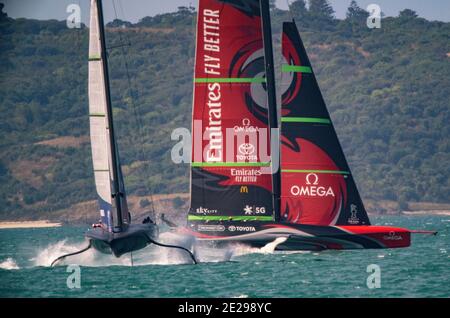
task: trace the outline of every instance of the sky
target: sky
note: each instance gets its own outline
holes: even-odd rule
[[[78,4],[81,8],[82,20],[85,24],[88,20],[90,0],[0,0],[5,6],[4,10],[9,16],[14,18],[23,17],[37,19],[52,19],[65,20],[70,13],[66,13],[66,8],[71,4]],[[103,0],[105,21],[112,21],[115,17],[113,2],[115,3],[118,18],[133,22],[138,22],[142,17],[155,15],[166,12],[176,11],[178,6],[182,6],[197,5],[198,0]],[[388,16],[397,16],[399,11],[408,8],[416,11],[420,17],[423,17],[429,20],[437,20],[450,22],[450,0],[356,0],[360,7],[365,8],[371,3],[378,4],[383,12]],[[335,11],[336,17],[341,19],[345,17],[345,14],[351,0],[329,0]],[[287,9],[289,3],[294,0],[277,0],[277,6],[283,9]]]

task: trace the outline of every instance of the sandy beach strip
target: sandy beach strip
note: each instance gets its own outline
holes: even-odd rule
[[[450,216],[450,211],[446,210],[427,210],[423,211],[402,211],[402,214],[410,216],[425,215],[433,215],[446,216]]]
[[[63,224],[55,222],[50,222],[47,220],[42,220],[40,221],[16,221],[0,222],[0,229],[4,229],[23,228],[44,228],[55,227],[59,227]]]

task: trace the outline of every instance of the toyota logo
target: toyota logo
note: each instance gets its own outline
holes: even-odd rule
[[[255,149],[255,148],[252,144],[248,143],[244,143],[239,146],[239,152],[244,155],[250,155],[254,153]]]

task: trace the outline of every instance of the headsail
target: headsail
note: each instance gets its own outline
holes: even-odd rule
[[[270,171],[270,158],[267,105],[267,92],[265,86],[264,55],[259,0],[238,1],[234,0],[199,0],[198,16],[192,134],[193,138],[191,180],[191,205],[188,221],[220,221],[230,220],[237,221],[254,220],[269,221],[273,220],[272,183]]]
[[[91,6],[89,48],[89,78],[88,82],[89,98],[90,133],[93,165],[95,181],[98,198],[102,224],[111,232],[114,226],[114,213],[112,201],[114,191],[113,186],[113,175],[112,171],[113,167],[112,156],[108,126],[107,95],[105,87],[104,65],[102,59],[102,52],[100,34],[99,14],[96,0],[91,0]],[[120,164],[118,164],[119,168],[119,182],[121,189],[117,190],[123,195],[123,199],[121,200],[123,220],[128,224],[128,210],[126,203],[123,187],[122,175],[120,171]]]
[[[282,66],[282,84],[281,175],[282,184],[281,207],[282,219],[289,222],[295,223],[321,225],[370,225],[369,220],[338,139],[312,69],[304,47],[294,22],[283,23],[282,47],[284,62]]]

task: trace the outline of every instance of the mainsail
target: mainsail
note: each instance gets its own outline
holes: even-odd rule
[[[370,225],[369,220],[343,152],[341,147],[304,47],[294,22],[283,23],[282,48],[283,59],[282,72],[282,80],[281,177],[281,216],[284,221],[302,224],[325,225]]]
[[[188,217],[189,221],[207,222],[212,221],[248,221],[252,220],[272,221],[274,217],[268,123],[267,97],[261,17],[259,0],[199,0],[198,16],[192,133],[191,196],[191,206]]]
[[[118,193],[121,195],[121,213],[123,219],[121,223],[128,223],[128,210],[126,202],[121,171],[119,162],[113,164],[109,126],[109,115],[107,109],[107,95],[105,81],[105,72],[103,60],[104,53],[102,49],[100,33],[100,28],[99,13],[96,0],[91,0],[90,30],[89,47],[89,81],[88,79],[89,101],[90,133],[92,154],[95,182],[97,193],[102,224],[111,232],[118,223],[117,217],[114,218],[116,208],[113,207],[113,194]],[[119,189],[115,190],[113,184],[114,178],[112,170],[114,164],[118,166]],[[118,158],[118,154],[116,149],[116,158]]]
[[[199,0],[192,134],[193,138],[191,173],[191,206],[188,216],[189,221],[187,231],[200,240],[226,243],[238,242],[257,247],[268,246],[278,250],[308,250],[406,247],[410,245],[410,230],[389,226],[371,226],[365,209],[335,131],[310,63],[294,22],[283,23],[282,48],[284,62],[282,66],[282,83],[281,136],[276,138],[278,123],[277,119],[271,38],[269,0]],[[268,147],[269,127],[272,131],[272,145]],[[277,168],[278,157],[281,157],[280,172]],[[424,231],[420,233],[436,233]]]

